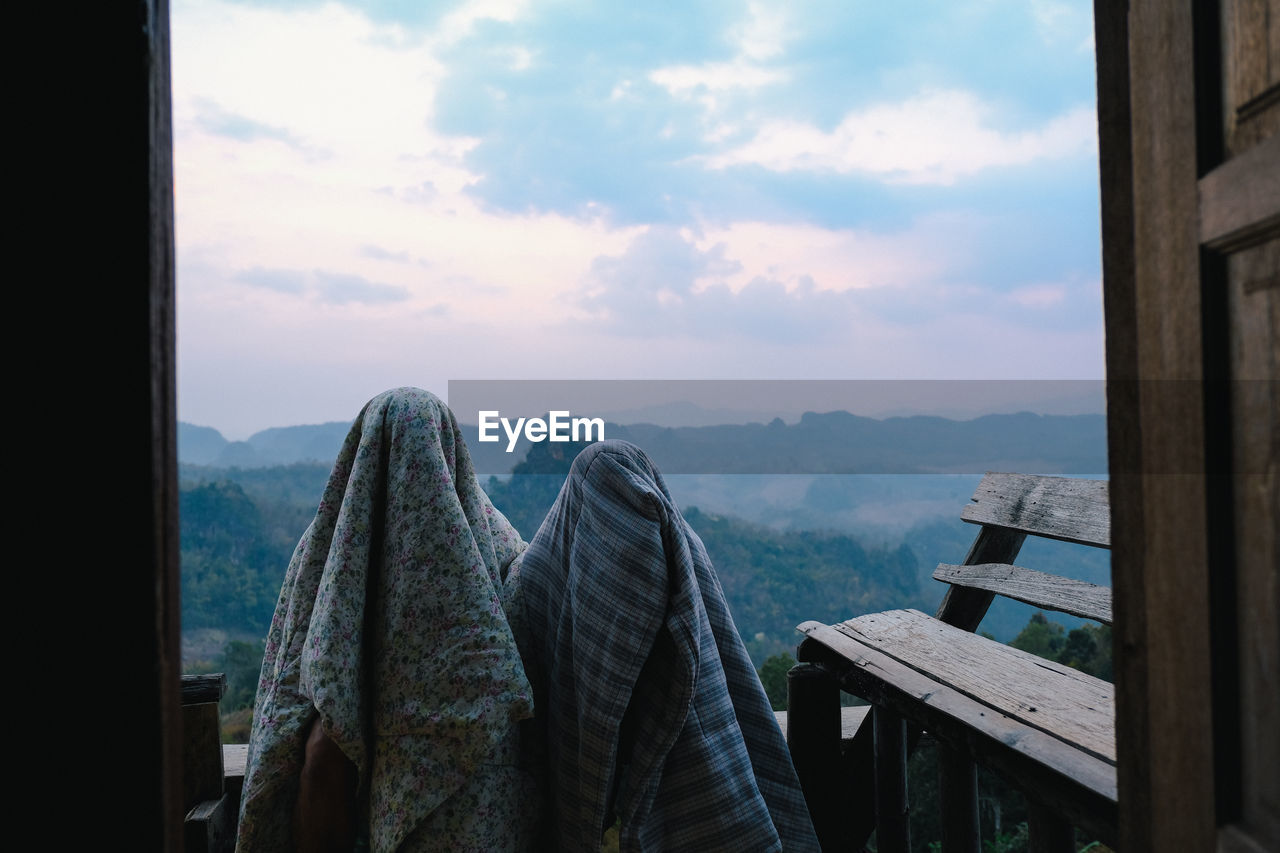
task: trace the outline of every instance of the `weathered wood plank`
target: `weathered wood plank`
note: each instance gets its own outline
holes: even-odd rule
[[[184,853],[232,853],[235,845],[238,818],[236,805],[227,795],[219,798],[198,803],[186,815],[184,821]]]
[[[1210,94],[1222,85],[1197,47],[1215,38],[1197,39],[1196,17],[1207,4],[1170,3],[1165,0],[1129,0],[1128,10],[1134,209],[1133,233],[1135,318],[1132,325],[1106,323],[1106,344],[1129,338],[1136,345],[1137,363],[1107,370],[1108,384],[1136,379],[1141,385],[1130,409],[1108,406],[1108,432],[1115,421],[1121,441],[1108,443],[1114,515],[1113,583],[1116,633],[1117,741],[1122,747],[1118,770],[1124,782],[1122,851],[1207,850],[1214,846],[1215,826],[1211,683],[1209,584],[1212,563],[1207,534],[1206,431],[1202,381],[1206,374],[1204,294],[1213,292],[1202,277],[1196,180],[1203,171],[1201,138],[1213,137],[1209,111],[1197,114],[1197,94]]]
[[[1280,567],[1280,379],[1280,287],[1248,289],[1249,283],[1263,278],[1280,279],[1280,243],[1280,238],[1230,257],[1229,314],[1232,327],[1231,450],[1230,518],[1223,521],[1224,533],[1231,538],[1235,567],[1214,564],[1215,597],[1221,605],[1214,618],[1214,640],[1221,644],[1215,677],[1227,670],[1232,677],[1221,685],[1224,696],[1215,707],[1215,719],[1225,723],[1220,735],[1238,755],[1237,815],[1224,816],[1247,826],[1262,846],[1280,851],[1280,709]],[[1220,745],[1214,755],[1218,767],[1230,766]]]
[[[851,780],[850,804],[846,819],[851,847],[861,847],[874,829],[874,777],[864,769],[874,760],[870,719],[866,719],[845,751],[842,760],[846,774]],[[975,631],[995,596],[991,592],[954,586],[949,588],[938,608],[937,618],[962,630]],[[965,559],[966,564],[997,562],[1012,562],[1017,556],[1026,537],[1026,533],[997,527],[981,527]],[[908,733],[908,750],[913,750],[921,732],[912,728]]]
[[[1199,180],[1199,206],[1200,240],[1206,247],[1218,251],[1230,251],[1264,241],[1280,231],[1280,135],[1274,135],[1224,163]]]
[[[181,701],[183,706],[213,702],[219,702],[225,692],[227,680],[224,673],[215,673],[198,675],[181,675]]]
[[[907,741],[905,721],[900,715],[884,706],[875,706],[871,713],[874,736],[874,764],[876,780],[876,828],[877,850],[886,853],[910,853],[909,804],[907,785]]]
[[[247,766],[248,744],[222,744],[222,750],[225,775],[227,779],[238,778],[243,778]]]
[[[1275,109],[1280,99],[1280,17],[1273,0],[1221,0],[1223,48],[1223,79],[1225,138],[1229,154],[1237,154],[1275,132],[1280,116]]]
[[[1054,539],[1105,548],[1110,546],[1110,521],[1107,481],[989,472],[984,477],[971,499],[972,503],[962,510],[962,520],[972,523],[997,526]]]
[[[868,716],[870,711],[871,705],[860,705],[840,708],[840,736],[842,742],[851,740],[855,735],[864,718]],[[788,711],[775,711],[774,713],[784,737],[787,737],[788,717]],[[244,759],[242,757],[240,768],[242,776]],[[232,775],[231,767],[227,769],[228,777]],[[224,746],[224,755],[230,746]],[[247,745],[238,745],[242,748],[247,749]]]
[[[183,706],[182,752],[183,768],[183,806],[188,809],[197,803],[220,798],[224,792],[224,773],[220,733],[219,706],[214,701],[199,704]]]
[[[1006,776],[1013,784],[1038,793],[1076,825],[1108,844],[1113,844],[1117,834],[1116,775],[1113,766],[933,680],[828,625],[807,621],[798,628],[809,637],[801,649],[808,659],[820,661],[841,679],[844,689],[880,705],[889,706],[917,726],[927,728],[937,739]]]
[[[977,565],[965,565],[939,564],[933,575],[934,579],[951,584],[990,591],[1026,603],[1047,609],[1095,620],[1109,625],[1111,621],[1111,590],[1107,587],[1006,564],[988,563]]]
[[[867,615],[832,626],[836,630],[973,699],[1108,762],[1115,762],[1113,686],[1079,671],[954,628],[915,610],[899,610]]]
[[[248,744],[226,744],[222,745],[224,771],[225,793],[238,805],[242,790],[247,763],[248,751]]]
[[[988,591],[952,586],[947,591],[936,613],[937,618],[962,630],[975,631],[989,608],[995,594]],[[1026,537],[1026,533],[994,527],[982,527],[964,560],[965,565],[992,563],[1012,563],[1016,558]]]

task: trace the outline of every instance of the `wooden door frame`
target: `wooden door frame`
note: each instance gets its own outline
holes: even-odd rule
[[[1164,849],[1208,850],[1215,844],[1211,681],[1205,488],[1202,328],[1199,257],[1160,252],[1170,229],[1196,222],[1195,31],[1198,3],[1095,0],[1104,298],[1113,549],[1121,847],[1125,852]],[[172,181],[167,0],[143,0],[111,7],[130,32],[119,39],[126,66],[112,80],[131,120],[120,150],[132,153],[137,185],[147,187],[124,206],[132,218],[122,233],[138,238],[129,257],[137,288],[137,329],[145,328],[145,348],[134,347],[119,359],[136,398],[146,400],[135,434],[147,447],[127,457],[145,462],[143,497],[130,507],[150,520],[133,591],[139,612],[151,615],[130,640],[140,655],[128,681],[141,690],[145,721],[138,727],[144,774],[153,781],[151,803],[139,803],[137,846],[178,851],[181,842],[178,674],[179,633]],[[1144,171],[1156,146],[1173,167],[1157,174]],[[1130,43],[1130,27],[1161,36]],[[1147,211],[1161,207],[1169,216],[1154,220]]]
[[[1111,501],[1120,849],[1128,851],[1253,849],[1230,828],[1238,798],[1240,749],[1231,711],[1236,707],[1231,496],[1232,491],[1230,385],[1222,244],[1258,236],[1248,232],[1250,217],[1274,229],[1275,210],[1245,210],[1248,193],[1238,191],[1275,161],[1275,139],[1223,166],[1221,9],[1218,0],[1094,0]]]

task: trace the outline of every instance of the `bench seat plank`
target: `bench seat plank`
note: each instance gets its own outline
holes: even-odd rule
[[[985,475],[967,506],[961,512],[962,519],[971,523],[1001,527],[1053,539],[1104,548],[1110,548],[1110,519],[1107,481],[992,472]]]
[[[1114,765],[1022,721],[1005,714],[942,683],[861,642],[834,626],[810,621],[797,626],[808,638],[802,649],[806,659],[818,660],[840,679],[844,688],[879,705],[886,705],[976,761],[990,766],[1024,789],[1034,791],[1079,826],[1109,844],[1116,838],[1116,778]]]
[[[833,626],[838,631],[951,688],[1006,715],[1114,765],[1115,759],[1114,728],[1114,690],[1111,684],[1071,668],[952,627],[915,610],[898,610],[865,615]]]
[[[1003,563],[986,563],[977,565],[939,564],[933,575],[934,579],[954,585],[989,591],[1013,599],[1047,609],[1097,621],[1110,626],[1112,618],[1111,590],[1107,587]]]
[[[852,739],[856,734],[859,727],[872,708],[868,705],[843,707],[840,709],[841,721],[841,741]],[[774,711],[775,716],[785,738],[787,731],[788,711]]]

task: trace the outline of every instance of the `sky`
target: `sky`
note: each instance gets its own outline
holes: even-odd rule
[[[240,440],[266,427],[353,419],[363,402],[385,389],[410,384],[446,396],[449,380],[600,379],[1102,379],[1103,355],[1094,55],[1090,2],[1043,0],[621,3],[517,0],[318,2],[310,0],[171,0],[177,263],[178,417]]]

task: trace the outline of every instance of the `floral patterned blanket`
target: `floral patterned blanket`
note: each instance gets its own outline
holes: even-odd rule
[[[317,714],[326,733],[358,767],[371,850],[521,850],[538,838],[539,794],[532,775],[519,766],[519,721],[533,716],[531,691],[501,600],[505,572],[526,544],[478,486],[459,427],[447,406],[426,391],[403,387],[374,397],[358,416],[337,459],[315,517],[291,559],[270,628],[256,699],[238,831],[239,852],[292,850],[291,819],[307,730]]]

